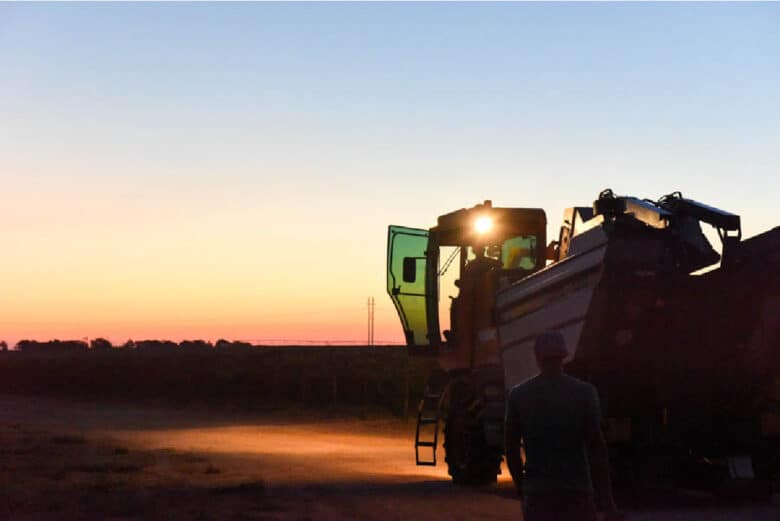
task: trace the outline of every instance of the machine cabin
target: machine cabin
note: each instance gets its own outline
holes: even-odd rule
[[[389,226],[387,280],[388,290],[401,320],[410,354],[438,356],[444,369],[469,368],[487,363],[498,363],[493,306],[495,292],[499,288],[543,268],[548,257],[546,247],[546,216],[542,209],[494,208],[489,200],[472,208],[463,209],[440,216],[436,226],[428,230]],[[487,344],[482,357],[475,348],[480,344]],[[449,322],[449,327],[442,328],[442,322]],[[446,295],[452,302],[447,306]]]

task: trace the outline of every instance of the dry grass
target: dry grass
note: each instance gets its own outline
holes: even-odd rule
[[[51,437],[50,441],[54,444],[67,444],[69,445],[82,444],[86,443],[86,439],[82,436],[78,435],[59,435]]]
[[[125,520],[230,520],[249,512],[272,512],[283,513],[287,510],[278,503],[265,505],[265,494],[256,495],[257,488],[248,488],[242,493],[226,493],[223,486],[214,481],[224,472],[204,455],[170,450],[133,450],[79,434],[69,433],[54,433],[21,426],[0,424],[0,520],[28,521],[52,521],[120,519]],[[260,499],[246,504],[247,494]],[[266,516],[251,519],[270,519]]]

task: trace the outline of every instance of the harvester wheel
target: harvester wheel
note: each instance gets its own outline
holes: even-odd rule
[[[445,459],[448,466],[448,471],[454,482],[459,485],[477,486],[495,482],[500,471],[502,452],[499,448],[489,446],[485,438],[483,425],[473,407],[469,407],[469,401],[465,395],[463,387],[452,389],[450,407],[444,430],[444,438]]]

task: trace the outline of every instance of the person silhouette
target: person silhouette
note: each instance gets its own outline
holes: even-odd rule
[[[505,441],[507,462],[513,481],[522,500],[524,521],[595,521],[597,517],[594,495],[598,498],[607,520],[612,521],[624,519],[624,515],[618,511],[613,498],[610,480],[607,448],[600,426],[601,417],[598,393],[593,385],[564,374],[563,363],[568,353],[563,335],[557,331],[548,331],[537,337],[533,348],[540,374],[512,388],[507,403],[505,423]],[[525,452],[525,465],[521,456],[521,444]]]

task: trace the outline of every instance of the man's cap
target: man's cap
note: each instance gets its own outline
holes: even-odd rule
[[[542,358],[565,358],[568,354],[564,337],[558,330],[549,330],[538,336],[535,341],[534,348],[536,355]]]

